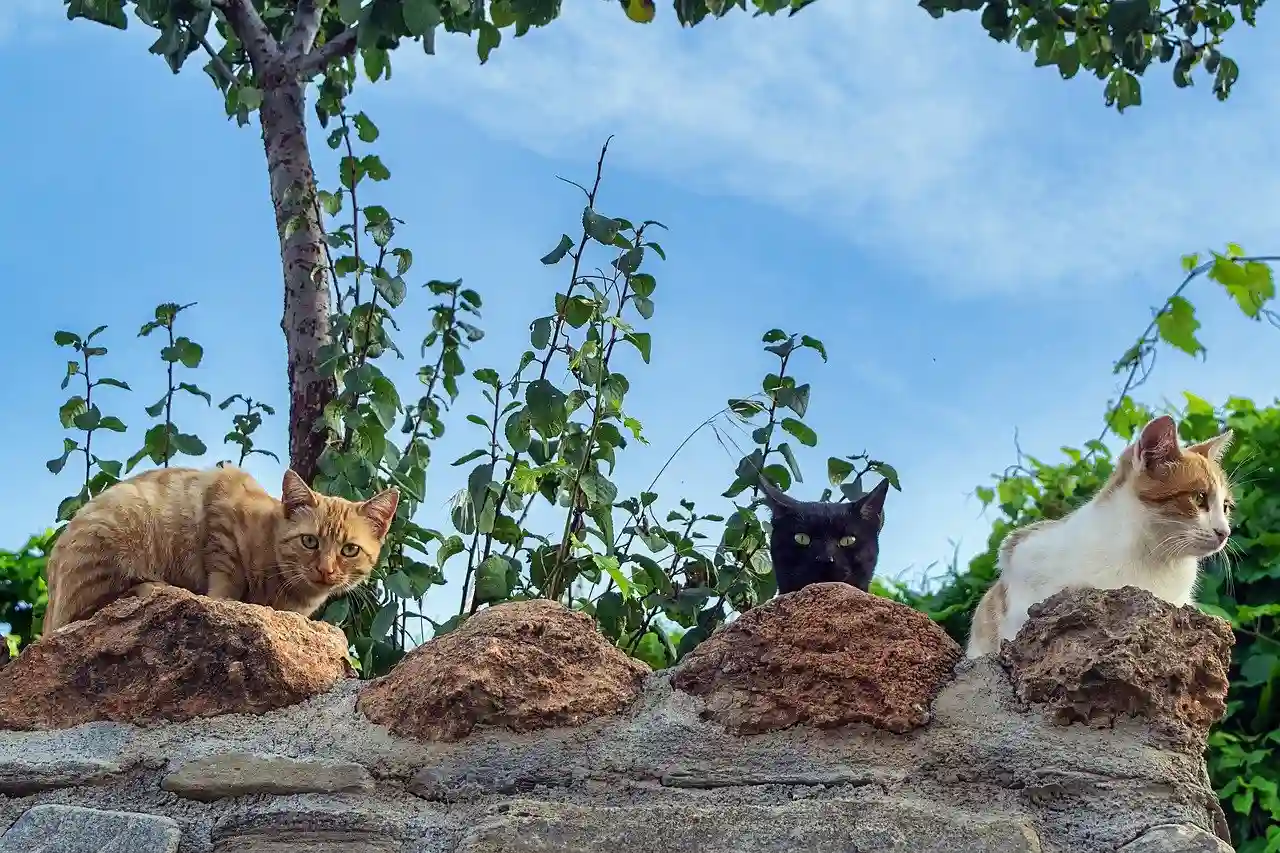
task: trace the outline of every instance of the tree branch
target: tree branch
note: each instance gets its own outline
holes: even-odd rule
[[[198,36],[200,43],[211,59],[212,64],[219,74],[223,76],[227,84],[230,85],[234,83],[236,78],[231,69],[214,49],[205,36]]]
[[[214,6],[223,12],[234,33],[244,46],[248,54],[255,73],[259,75],[265,74],[280,59],[280,48],[254,6],[251,0],[212,0]]]
[[[298,77],[303,80],[308,80],[324,70],[331,62],[349,55],[354,51],[357,40],[358,27],[351,27],[319,48],[311,51],[300,59],[297,66]]]
[[[311,50],[320,28],[324,11],[328,4],[328,0],[298,0],[293,21],[293,28],[287,37],[284,48],[287,57],[292,61],[300,60]]]

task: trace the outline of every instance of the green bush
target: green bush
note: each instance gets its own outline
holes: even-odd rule
[[[47,589],[44,573],[46,559],[53,542],[53,530],[29,538],[25,544],[13,551],[0,550],[0,626],[5,632],[2,636],[6,644],[0,653],[15,656],[29,643],[38,636],[47,600]]]

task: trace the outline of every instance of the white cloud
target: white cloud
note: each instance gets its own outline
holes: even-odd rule
[[[403,55],[396,67],[419,85],[386,87],[379,97],[421,97],[462,115],[495,135],[547,155],[575,154],[616,132],[615,152],[630,167],[711,193],[729,193],[771,204],[816,221],[858,247],[954,294],[1066,291],[1084,285],[1107,287],[1132,281],[1134,275],[1165,270],[1183,252],[1232,239],[1260,247],[1280,224],[1273,198],[1280,189],[1275,173],[1258,173],[1267,139],[1280,129],[1272,87],[1277,63],[1244,57],[1242,83],[1226,105],[1214,101],[1203,79],[1191,91],[1175,91],[1163,67],[1152,68],[1144,106],[1120,116],[1102,106],[1102,83],[1086,74],[1066,83],[1012,47],[991,42],[971,14],[936,21],[902,0],[869,0],[860,4],[818,3],[791,20],[732,16],[681,31],[667,13],[648,28],[629,23],[614,3],[574,4],[553,26],[504,43],[481,68],[466,38],[442,38],[438,57]]]

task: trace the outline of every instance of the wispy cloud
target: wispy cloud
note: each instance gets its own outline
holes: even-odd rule
[[[1166,270],[1173,258],[1210,240],[1262,244],[1280,224],[1277,175],[1256,173],[1268,139],[1279,129],[1273,85],[1280,63],[1252,55],[1234,99],[1219,105],[1203,86],[1175,93],[1162,68],[1152,68],[1146,105],[1120,116],[1102,106],[1101,83],[1086,74],[1064,83],[1052,69],[1033,69],[1031,57],[987,39],[974,16],[958,15],[938,22],[902,0],[870,0],[860,4],[823,3],[785,21],[736,15],[682,32],[668,19],[643,28],[628,22],[613,3],[575,4],[551,27],[505,43],[482,68],[465,38],[442,39],[438,57],[397,58],[401,74],[418,82],[384,88],[383,96],[425,98],[482,126],[489,132],[544,154],[561,156],[616,132],[615,150],[628,166],[709,192],[727,192],[772,204],[813,220],[871,254],[895,260],[906,273],[957,294],[1039,292],[1131,283],[1134,275]],[[1217,202],[1226,186],[1232,203]]]

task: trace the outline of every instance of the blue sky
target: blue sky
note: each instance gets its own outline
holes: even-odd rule
[[[1253,253],[1280,253],[1280,170],[1266,150],[1280,129],[1280,63],[1243,24],[1230,45],[1244,72],[1230,102],[1216,102],[1205,79],[1183,92],[1154,68],[1141,107],[1122,116],[1103,107],[1101,83],[1084,75],[1067,83],[1014,49],[988,40],[972,14],[935,21],[906,0],[870,0],[861,4],[819,3],[789,21],[737,16],[681,32],[665,6],[652,26],[631,25],[613,2],[575,3],[553,27],[505,43],[482,68],[468,39],[444,38],[434,58],[411,46],[396,57],[394,79],[362,87],[357,102],[383,130],[376,149],[395,177],[364,195],[406,221],[401,242],[416,253],[412,283],[461,277],[485,297],[484,338],[467,362],[508,372],[567,272],[537,260],[578,223],[582,200],[555,175],[587,180],[603,138],[615,134],[600,210],[610,215],[663,220],[668,261],[655,265],[654,361],[619,365],[632,381],[628,409],[643,421],[651,444],[625,450],[615,477],[624,493],[644,488],[685,434],[730,398],[755,391],[772,357],[759,352],[759,336],[773,325],[824,339],[832,361],[804,360],[799,373],[815,387],[808,421],[823,439],[817,451],[801,455],[804,496],[818,496],[827,455],[868,451],[898,466],[905,491],[889,495],[879,572],[916,579],[929,563],[982,549],[989,526],[970,490],[1012,461],[1015,428],[1025,449],[1045,457],[1095,435],[1115,381],[1108,370],[1179,278],[1179,255],[1236,241]],[[52,478],[43,463],[61,449],[57,413],[65,353],[52,344],[53,331],[108,324],[109,372],[135,386],[102,402],[136,428],[163,387],[155,340],[135,337],[158,301],[197,302],[183,330],[206,347],[206,363],[192,378],[218,399],[239,391],[286,408],[279,261],[259,134],[224,120],[218,97],[196,64],[172,77],[136,23],[127,34],[63,19],[60,3],[17,0],[0,9],[0,75],[14,82],[3,95],[12,130],[0,139],[7,175],[0,231],[9,237],[0,264],[11,322],[0,342],[10,408],[0,458],[9,482],[0,539],[9,548],[51,522],[58,499],[74,490],[74,472]],[[1152,403],[1188,388],[1215,402],[1232,393],[1273,400],[1280,332],[1245,320],[1207,280],[1197,286],[1207,362],[1166,351],[1142,397]],[[730,479],[734,460],[707,433],[692,441],[657,486],[666,505],[686,495],[709,511]],[[478,442],[479,430],[462,420],[481,401],[468,389],[435,452],[423,522],[447,528],[445,505],[467,471],[447,465]],[[176,414],[180,425],[216,444],[228,418],[192,398]],[[401,319],[410,356],[427,323],[428,294],[413,290]],[[321,183],[333,187],[337,173],[319,132],[312,136]],[[457,579],[428,598],[428,612],[446,613],[458,598]],[[283,453],[283,417],[263,427],[263,445]],[[249,467],[274,492],[282,469],[268,459]],[[124,457],[142,440],[139,428],[109,448]],[[393,369],[412,388],[414,360]]]

